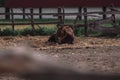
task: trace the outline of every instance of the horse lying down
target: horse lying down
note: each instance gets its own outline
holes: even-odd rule
[[[37,53],[34,52],[26,48],[12,48],[14,49],[0,50],[0,72],[3,73],[14,73],[18,75],[18,77],[24,78],[26,80],[120,80],[120,75],[108,74],[89,73],[83,73],[78,71],[78,70],[67,67],[60,65],[60,63],[55,63],[51,61],[54,60],[49,58],[51,57],[46,57]]]
[[[49,42],[53,42],[61,44],[68,43],[69,44],[73,44],[74,38],[74,33],[72,28],[71,27],[62,25],[63,26],[59,26],[57,32],[50,36],[49,40],[47,41]]]

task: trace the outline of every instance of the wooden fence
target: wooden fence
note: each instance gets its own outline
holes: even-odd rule
[[[39,9],[39,13],[35,13],[33,12],[33,8],[30,9],[30,13],[25,13],[25,8],[21,9],[22,13],[18,13],[14,12],[13,8],[9,9],[10,8],[6,8],[5,13],[0,13],[0,15],[5,15],[6,17],[4,18],[9,19],[10,19],[11,22],[7,23],[0,23],[0,25],[12,25],[12,29],[14,30],[14,26],[17,25],[31,25],[33,30],[35,30],[34,25],[45,24],[64,24],[65,18],[65,16],[72,16],[70,15],[74,16],[72,15],[78,16],[79,19],[81,19],[82,13],[80,12],[82,12],[80,8],[79,7],[79,12],[77,13],[65,13],[64,8],[58,8],[58,12],[56,13],[42,13],[42,11],[40,7]],[[36,22],[34,21],[34,17],[33,16],[35,15],[39,15],[39,19],[42,19],[43,14],[44,15],[48,16],[46,15],[52,15],[53,17],[57,17],[57,20],[56,21],[52,21],[40,22]],[[22,15],[24,20],[26,15],[28,18],[31,22],[15,22],[14,14],[15,15]],[[76,19],[74,23],[75,25],[76,21]]]
[[[7,23],[0,23],[0,25],[12,25],[12,29],[14,30],[14,26],[17,25],[31,25],[33,30],[35,30],[35,29],[34,25],[45,24],[62,24],[67,25],[63,22],[65,21],[65,16],[74,16],[72,15],[76,16],[76,20],[75,18],[73,25],[71,26],[75,26],[77,25],[79,27],[84,27],[85,30],[84,31],[85,36],[89,35],[88,34],[88,24],[89,26],[88,20],[88,16],[96,17],[100,17],[99,16],[93,15],[91,14],[98,14],[103,15],[103,19],[107,17],[105,16],[108,14],[116,15],[114,14],[120,14],[120,11],[107,11],[107,13],[105,7],[104,6],[103,11],[99,12],[87,12],[87,8],[83,8],[79,7],[79,12],[75,13],[65,13],[65,12],[64,8],[58,8],[58,13],[42,13],[41,8],[39,8],[39,13],[35,13],[33,12],[33,8],[30,9],[30,13],[25,13],[25,9],[24,7],[21,11],[23,12],[21,13],[15,13],[13,10],[13,8],[9,9],[8,10],[7,8],[5,13],[0,13],[0,15],[6,15],[6,18],[10,18],[11,15],[11,22]],[[34,21],[34,17],[33,16],[35,15],[39,15],[40,20],[41,19],[43,15],[51,15],[55,17],[57,17],[59,18],[55,21],[38,22],[36,22]],[[14,14],[15,15],[23,15],[24,20],[26,15],[27,17],[28,15],[28,20],[29,18],[30,22],[15,22]],[[81,23],[77,24],[78,19],[79,20],[81,20],[82,15],[84,18],[84,24],[79,24]],[[83,13],[82,11],[83,9]]]

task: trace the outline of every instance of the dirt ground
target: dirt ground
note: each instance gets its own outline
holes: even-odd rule
[[[79,48],[77,49],[84,48],[90,48],[103,47],[118,46],[120,45],[120,38],[113,38],[97,37],[76,37],[74,43],[75,44],[68,44],[70,45],[66,44],[61,44],[63,45],[48,43],[47,41],[49,37],[47,36],[32,36],[34,37],[30,36],[22,36],[14,37],[10,36],[8,37],[0,37],[0,48],[7,48],[11,46],[13,47],[14,45],[14,47],[17,46],[29,46],[37,50],[41,50],[56,49],[75,49]]]
[[[57,44],[53,44],[47,43],[48,37],[44,36],[35,36],[33,37],[29,36],[25,37],[21,36],[16,37],[12,37],[8,36],[10,37],[0,37],[0,48],[7,48],[13,46],[29,46],[35,50],[35,51],[39,51],[43,53],[40,54],[45,54],[55,58],[62,63],[70,65],[70,67],[74,67],[80,70],[81,71],[88,71],[104,73],[113,73],[120,74],[120,38],[114,38],[96,37],[76,37],[74,43],[75,44],[63,44],[61,45]],[[20,80],[13,77],[12,78],[8,76],[6,77],[2,77],[1,75],[0,80]]]

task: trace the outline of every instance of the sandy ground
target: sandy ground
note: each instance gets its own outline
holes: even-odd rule
[[[95,72],[108,73],[120,73],[120,47],[103,47],[99,48],[89,48],[85,49],[87,48],[79,49],[72,49],[56,50],[45,50],[46,54],[50,53],[48,54],[52,56],[52,57],[59,58],[59,60],[63,61],[63,62],[72,66],[75,67],[81,71],[86,71],[84,72],[89,71]]]
[[[13,46],[28,46],[32,47],[35,51],[37,51],[44,52],[40,54],[45,54],[58,59],[62,63],[70,65],[70,67],[74,67],[80,70],[81,71],[88,71],[104,73],[111,73],[120,74],[120,38],[114,38],[96,37],[85,37],[75,38],[75,40],[74,44],[63,44],[61,45],[57,44],[53,44],[47,43],[47,41],[48,37],[44,36],[37,36],[33,37],[29,36],[25,37],[20,36],[18,37],[0,37],[0,48],[7,48]],[[0,80],[19,80],[18,78],[6,76],[2,76],[1,75]]]
[[[36,49],[41,50],[56,49],[71,49],[75,48],[73,49],[77,48],[75,49],[79,48],[77,49],[82,48],[87,48],[102,47],[106,47],[115,46],[119,46],[120,44],[120,38],[113,38],[97,37],[76,37],[74,43],[75,44],[68,44],[70,45],[66,44],[61,44],[63,45],[49,43],[47,42],[48,38],[48,36],[33,36],[35,37],[29,36],[23,36],[25,37],[21,36],[15,37],[10,36],[8,37],[0,37],[0,48],[7,48],[11,46],[13,47],[14,45],[14,47],[17,46],[29,46]]]

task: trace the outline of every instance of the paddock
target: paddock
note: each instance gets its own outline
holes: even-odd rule
[[[101,1],[95,0],[75,0],[77,1],[69,0],[63,0],[65,1],[57,0],[52,0],[48,1],[42,0],[10,0],[6,0],[4,5],[2,6],[6,8],[6,9],[5,13],[0,13],[0,15],[5,15],[5,20],[9,19],[9,22],[5,21],[5,23],[1,22],[0,25],[5,26],[10,25],[12,28],[13,33],[15,30],[15,26],[18,25],[24,26],[27,25],[31,25],[32,29],[32,34],[35,30],[35,26],[41,27],[40,25],[46,24],[51,25],[49,24],[54,24],[55,26],[60,25],[68,25],[70,24],[65,24],[65,16],[76,16],[76,17],[72,24],[73,28],[84,28],[83,32],[85,36],[75,37],[73,44],[65,44],[49,43],[48,40],[49,36],[32,36],[28,35],[22,36],[21,35],[17,36],[0,36],[0,47],[3,51],[0,53],[4,54],[3,52],[11,54],[6,57],[6,56],[2,55],[0,56],[4,56],[6,60],[5,61],[3,57],[0,57],[0,59],[4,61],[11,62],[11,60],[16,62],[15,63],[7,64],[8,66],[4,67],[4,66],[0,65],[0,72],[5,71],[1,69],[1,67],[6,69],[4,70],[10,70],[11,72],[9,73],[6,72],[2,74],[0,74],[0,80],[29,80],[28,77],[31,80],[38,80],[42,78],[42,80],[48,80],[52,78],[52,80],[82,80],[95,80],[119,80],[120,78],[120,45],[120,34],[119,36],[120,23],[116,21],[116,14],[120,15],[120,11],[115,7],[119,7],[119,3],[120,3],[118,0],[99,0]],[[29,55],[24,56],[20,58],[21,56],[17,58],[15,56],[11,57],[12,53],[16,52],[15,54],[19,53],[20,55],[19,51],[14,50],[13,52],[11,49],[7,51],[6,49],[19,47],[20,46],[29,47],[29,49],[23,48],[25,49],[25,53],[31,53],[37,55],[39,55],[37,54],[49,56],[49,58],[53,59],[56,61],[58,61],[57,64],[62,65],[68,65],[67,69],[65,67],[61,69],[59,66],[49,65],[49,60],[48,62],[41,65],[40,60],[36,60],[36,58],[31,60],[29,59],[33,58],[33,56],[29,58]],[[116,37],[107,37],[103,36],[89,37],[88,29],[90,28],[100,31],[102,31],[112,33],[112,31],[118,34]],[[57,19],[54,21],[48,20],[50,21],[40,22],[42,21],[35,22],[34,17],[36,15],[38,15],[41,20],[42,16],[45,15],[43,16],[51,15]],[[65,8],[69,7],[78,7],[78,12],[76,13],[65,13]],[[56,13],[45,13],[41,12],[42,7],[43,8],[55,8],[57,9]],[[29,22],[16,22],[15,15],[22,15],[24,20],[25,16]],[[24,60],[32,62],[31,66],[26,65],[30,68],[23,68],[17,69],[21,66],[23,67],[22,63]],[[88,12],[86,7],[101,7],[102,11],[93,11]],[[98,15],[101,15],[103,17],[100,19],[95,19],[95,21],[93,21],[89,22],[88,16],[95,17],[99,17]],[[104,23],[109,23],[113,26],[111,27],[103,26],[99,25]],[[48,68],[49,67],[53,66],[51,70],[51,68],[47,70],[46,69],[42,70],[41,69],[40,65]],[[19,59],[18,61],[22,64],[17,67],[15,66],[17,60],[12,60],[15,59]],[[39,11],[40,12],[34,14],[33,9],[38,7]],[[28,72],[24,74],[17,74],[15,69],[16,69],[22,73],[24,73],[24,70]],[[21,13],[14,12],[14,9],[20,9]],[[83,23],[78,23],[76,22],[81,21],[81,17],[83,17]],[[25,10],[28,8],[30,12],[26,14]],[[75,71],[70,67],[74,67],[77,71],[77,75]],[[15,75],[13,72],[12,74],[12,70],[15,71]],[[24,55],[24,52],[20,53]],[[34,65],[34,62],[38,64]],[[111,15],[109,16],[107,18],[107,15]],[[93,15],[94,14],[99,14],[97,15]],[[34,52],[30,51],[33,50]],[[22,60],[22,62],[20,61],[19,60]],[[47,58],[46,61],[48,60]],[[13,67],[8,67],[11,66]],[[73,72],[68,72],[71,71]]]

